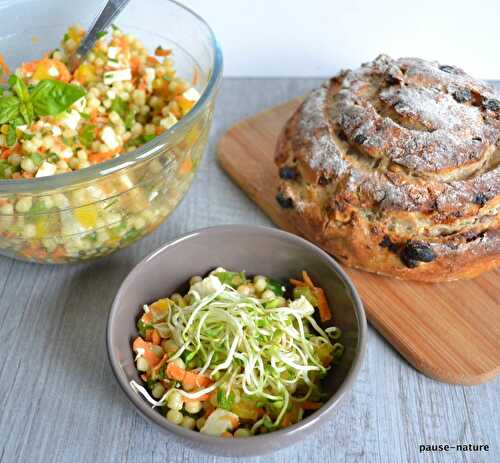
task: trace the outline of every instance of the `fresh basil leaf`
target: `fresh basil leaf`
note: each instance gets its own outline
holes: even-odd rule
[[[22,117],[20,113],[19,115],[15,117],[11,122],[10,120],[11,125],[15,128],[21,125],[25,125],[25,121],[23,117]]]
[[[63,41],[66,42],[70,38],[68,33],[65,33],[63,37]]]
[[[16,129],[11,125],[8,126],[8,131],[6,137],[6,143],[8,147],[14,146],[17,141]]]
[[[80,115],[83,119],[88,120],[89,120],[91,116],[90,115],[90,114],[84,112],[80,112]]]
[[[96,33],[96,37],[98,40],[102,38],[107,35],[107,32],[105,31],[100,31]]]
[[[19,114],[19,99],[14,96],[4,96],[0,98],[0,123],[5,123],[10,121],[16,118]]]
[[[55,80],[41,80],[36,86],[31,95],[31,98],[35,113],[40,116],[49,115],[55,116],[66,110],[75,102],[87,93],[82,87],[72,84],[68,84]]]
[[[34,116],[33,106],[31,102],[30,94],[27,86],[24,81],[15,75],[10,75],[8,82],[12,91],[15,92],[19,99],[19,111],[22,116],[24,120],[28,125],[32,123]]]
[[[33,121],[34,115],[33,105],[32,105],[31,101],[27,100],[28,101],[21,102],[19,108],[19,110],[26,123],[26,124],[30,125]]]
[[[119,97],[116,97],[112,102],[110,109],[111,111],[115,111],[122,119],[124,118],[128,109],[128,105],[124,100]]]

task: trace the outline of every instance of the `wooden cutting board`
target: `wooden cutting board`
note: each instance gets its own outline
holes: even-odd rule
[[[469,385],[482,383],[500,374],[500,270],[487,273],[474,280],[435,284],[403,281],[345,268],[360,292],[370,322],[412,365],[426,375],[443,382]],[[300,103],[298,99],[273,108],[236,124],[222,137],[218,146],[218,155],[221,165],[234,180],[263,210],[279,227],[300,235],[300,230],[295,229],[287,222],[286,214],[275,201],[278,173],[273,161],[274,148],[278,134],[288,118]]]

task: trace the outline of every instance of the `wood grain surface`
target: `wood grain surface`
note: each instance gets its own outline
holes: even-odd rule
[[[362,297],[369,320],[398,351],[413,365],[428,376],[444,382],[470,385],[485,382],[500,374],[500,269],[483,275],[473,280],[434,284],[403,281],[388,277],[384,277],[346,267]],[[279,227],[300,235],[301,230],[292,225],[287,217],[287,211],[279,206],[275,199],[278,174],[273,158],[277,138],[284,124],[300,103],[301,99],[295,99],[235,124],[221,139],[218,146],[219,161],[227,172]]]
[[[208,148],[192,188],[182,203],[165,224],[151,235],[125,250],[96,262],[60,267],[21,263],[0,256],[0,430],[0,463],[224,463],[232,460],[204,455],[162,434],[135,412],[113,378],[105,351],[105,325],[111,302],[121,282],[136,263],[167,240],[197,228],[226,223],[271,224],[270,220],[224,173],[215,160],[215,142],[234,123],[257,112],[303,94],[320,83],[319,79],[229,79],[224,82],[217,104],[216,116]],[[264,457],[239,460],[245,463],[375,463],[497,463],[500,458],[500,379],[472,387],[443,384],[430,379],[411,368],[376,331],[369,327],[368,345],[364,363],[352,391],[331,422],[316,430],[308,439],[289,448]],[[483,453],[449,452],[419,453],[419,445],[433,443],[464,443],[489,444],[491,450]]]

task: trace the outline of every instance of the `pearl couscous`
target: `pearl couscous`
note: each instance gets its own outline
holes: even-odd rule
[[[78,170],[110,159],[140,146],[171,127],[191,109],[199,98],[199,93],[186,81],[176,76],[171,58],[171,51],[158,47],[152,57],[138,40],[114,27],[108,41],[104,33],[84,61],[71,73],[68,67],[68,56],[74,53],[85,31],[81,28],[71,27],[63,38],[60,49],[55,50],[39,60],[25,63],[9,77],[7,87],[2,87],[0,104],[0,178],[8,179],[42,177]],[[3,66],[4,76],[9,71]]]
[[[195,67],[191,83],[175,74],[171,51],[160,46],[150,55],[137,39],[115,27],[108,35],[103,33],[93,49],[71,74],[67,59],[76,49],[84,34],[83,28],[69,27],[60,47],[39,60],[22,64],[13,74],[0,56],[0,178],[8,185],[11,179],[35,179],[79,170],[115,158],[148,142],[178,122],[193,108],[200,96],[195,88],[200,77]],[[136,240],[158,226],[178,203],[190,184],[207,139],[212,113],[208,108],[187,124],[180,135],[176,137],[154,157],[103,176],[97,175],[94,180],[58,190],[54,188],[35,194],[11,194],[0,188],[0,249],[8,255],[41,262],[67,262],[105,255]]]

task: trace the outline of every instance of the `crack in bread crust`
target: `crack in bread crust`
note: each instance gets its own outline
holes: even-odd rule
[[[275,159],[278,166],[293,169],[298,174],[293,178],[280,181],[279,194],[294,204],[286,212],[306,237],[316,242],[348,265],[401,278],[428,281],[439,281],[473,277],[500,264],[500,113],[490,101],[500,101],[500,93],[488,84],[470,77],[460,69],[414,58],[393,59],[383,55],[353,71],[343,71],[310,94],[284,127],[277,144]],[[402,257],[402,249],[411,242],[427,244],[435,259],[410,268]],[[392,246],[380,246],[384,239]]]

